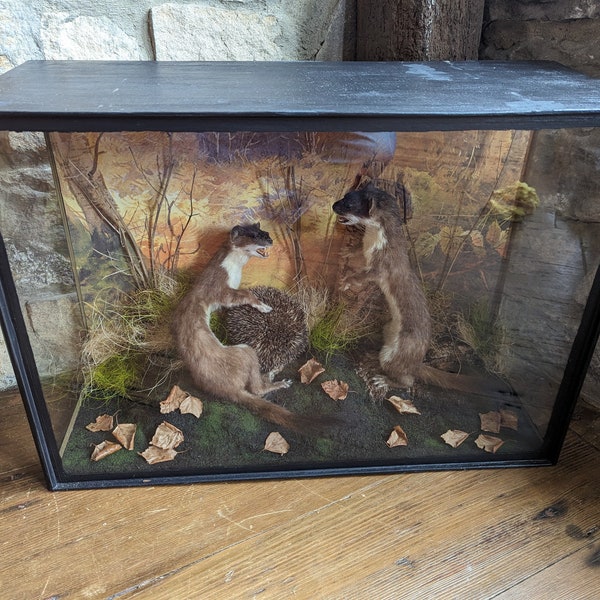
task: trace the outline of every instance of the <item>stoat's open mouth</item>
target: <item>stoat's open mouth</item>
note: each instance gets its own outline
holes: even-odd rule
[[[257,253],[263,258],[267,258],[269,254],[267,248],[257,248]]]

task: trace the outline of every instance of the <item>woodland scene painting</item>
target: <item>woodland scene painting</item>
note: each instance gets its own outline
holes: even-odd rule
[[[521,338],[508,297],[514,276],[515,247],[527,221],[534,219],[541,198],[525,179],[531,131],[394,132],[179,133],[159,132],[52,133],[49,138],[81,310],[82,330],[79,368],[68,385],[78,400],[60,449],[66,473],[94,476],[177,472],[203,474],[491,461],[538,455],[554,396],[543,397],[521,377],[512,348],[538,342]],[[561,369],[566,356],[551,359]],[[409,358],[407,352],[414,340],[418,347]]]

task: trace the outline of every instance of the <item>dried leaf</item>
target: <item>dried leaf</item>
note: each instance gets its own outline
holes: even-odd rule
[[[501,426],[517,431],[518,429],[518,417],[517,413],[507,409],[501,409],[500,412],[501,422]]]
[[[429,232],[424,232],[418,236],[414,246],[414,250],[419,258],[427,258],[432,255],[439,242],[440,236],[432,234]]]
[[[488,242],[501,256],[505,257],[506,255],[508,240],[508,232],[500,227],[497,221],[493,221],[489,227],[485,238]]]
[[[86,429],[93,432],[106,431],[112,430],[113,426],[113,415],[104,414],[97,417],[96,418],[95,422],[86,425]]]
[[[387,400],[393,405],[400,414],[421,414],[414,405],[412,401],[401,398],[397,396],[390,396]]]
[[[408,440],[406,434],[403,429],[399,426],[395,426],[386,442],[387,446],[391,448],[398,446],[408,446]]]
[[[483,248],[484,246],[484,241],[482,233],[478,230],[474,229],[476,230],[471,231],[470,236],[471,242],[474,247],[479,248]]]
[[[322,389],[334,400],[342,400],[346,398],[349,390],[349,386],[346,382],[340,381],[336,380],[332,380],[326,381],[321,384]]]
[[[283,438],[279,432],[271,432],[266,439],[265,443],[264,450],[282,455],[286,454],[289,450],[289,443]]]
[[[154,446],[164,449],[173,449],[183,442],[184,438],[182,431],[169,423],[164,421],[158,426],[150,443]]]
[[[117,425],[112,432],[113,436],[122,444],[125,449],[129,450],[133,450],[137,425],[130,423]]]
[[[490,225],[486,234],[486,240],[493,246],[498,245],[501,241],[502,234],[502,230],[498,222],[494,220]]]
[[[481,434],[475,441],[475,443],[479,448],[491,453],[495,453],[504,443],[504,441],[494,436],[490,436]]]
[[[440,237],[440,248],[444,254],[448,256],[454,253],[461,243],[463,238],[468,235],[468,232],[457,226],[453,227],[446,226],[442,226],[439,233]]]
[[[106,440],[94,446],[94,449],[91,456],[91,460],[98,461],[120,450],[122,447],[120,444]]]
[[[454,448],[458,447],[461,444],[468,438],[469,434],[463,431],[459,430],[449,430],[441,436],[444,442]]]
[[[187,395],[185,399],[181,403],[179,407],[181,414],[192,414],[198,418],[200,417],[203,411],[203,405],[202,401],[198,398],[190,395]]]
[[[481,430],[494,433],[499,433],[500,429],[501,421],[501,416],[499,412],[495,411],[491,411],[487,413],[479,413],[480,419],[480,424]]]
[[[178,386],[174,385],[166,399],[160,402],[160,411],[163,415],[174,411],[178,409],[183,400],[189,395]]]
[[[316,360],[314,358],[310,358],[302,367],[300,367],[299,371],[302,383],[307,384],[311,383],[316,377],[325,371],[324,367]]]
[[[174,459],[178,453],[172,448],[162,448],[154,446],[150,446],[143,452],[139,453],[149,464],[153,464],[157,463],[170,461]]]

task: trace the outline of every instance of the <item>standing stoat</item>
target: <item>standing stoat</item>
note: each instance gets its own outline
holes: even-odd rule
[[[247,345],[224,346],[215,336],[209,326],[211,313],[220,308],[248,304],[263,313],[271,312],[271,307],[261,301],[249,290],[237,289],[241,281],[243,267],[251,257],[266,258],[273,242],[268,233],[260,229],[259,223],[247,226],[235,226],[231,231],[228,239],[214,255],[197,279],[192,288],[182,300],[175,312],[172,327],[176,346],[195,384],[200,388],[221,398],[244,406],[257,415],[271,422],[297,429],[307,426],[305,419],[280,406],[266,400],[262,396],[272,391],[291,386],[291,380],[272,382],[260,372],[259,360],[255,351]]]
[[[372,282],[378,285],[386,300],[391,318],[383,329],[383,345],[379,353],[379,363],[384,376],[375,376],[371,381],[383,388],[391,387],[395,384],[405,388],[411,388],[416,380],[442,387],[468,392],[492,392],[503,391],[485,379],[440,371],[423,363],[431,338],[431,319],[422,287],[410,264],[402,227],[403,221],[398,204],[392,196],[368,184],[365,188],[350,192],[333,204],[333,210],[338,216],[338,221],[344,225],[358,225],[364,227],[362,250],[366,264],[362,270],[345,280],[346,288],[365,282]]]

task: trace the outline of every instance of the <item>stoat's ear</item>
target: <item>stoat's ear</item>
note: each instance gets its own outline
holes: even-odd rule
[[[230,233],[230,240],[235,240],[240,236],[241,228],[242,227],[235,225],[237,226],[234,226]]]
[[[376,197],[374,196],[369,196],[367,202],[368,200],[368,213],[371,217],[376,208]]]

